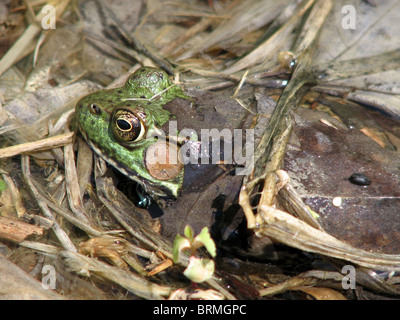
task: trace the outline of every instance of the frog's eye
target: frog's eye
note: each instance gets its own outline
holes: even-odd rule
[[[118,141],[128,143],[135,142],[140,140],[144,137],[145,129],[142,120],[134,113],[132,111],[123,109],[119,109],[113,113],[110,125],[114,136]]]

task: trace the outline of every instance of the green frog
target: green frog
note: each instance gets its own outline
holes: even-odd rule
[[[131,75],[123,86],[118,88],[101,90],[83,97],[76,105],[77,126],[88,143],[94,151],[123,174],[138,183],[144,191],[163,212],[161,218],[165,236],[172,238],[189,223],[197,232],[204,226],[214,226],[220,231],[225,222],[221,222],[221,216],[231,222],[239,208],[237,204],[233,205],[241,186],[243,175],[231,175],[233,163],[224,163],[223,155],[225,144],[218,136],[210,140],[210,144],[216,140],[221,147],[217,152],[223,159],[216,162],[206,161],[211,159],[211,153],[204,152],[199,141],[200,133],[206,128],[212,128],[221,134],[229,129],[247,127],[251,121],[250,113],[229,97],[233,94],[229,91],[224,95],[194,90],[184,91],[173,83],[166,72],[158,68],[142,67]],[[183,156],[194,155],[203,161],[183,161]],[[168,205],[160,206],[160,199],[172,199]],[[225,210],[231,211],[231,215],[220,215]],[[232,147],[228,142],[228,149]]]
[[[153,157],[170,145],[171,149],[176,145],[172,143],[157,143],[162,133],[159,128],[169,121],[173,115],[167,110],[163,109],[163,105],[176,98],[189,99],[183,92],[181,88],[173,84],[166,72],[160,69],[148,67],[142,67],[129,77],[124,86],[118,88],[101,90],[86,96],[79,101],[76,106],[76,115],[78,127],[83,136],[95,152],[125,175],[142,185],[145,191],[154,196],[167,196],[178,197],[183,182],[184,170],[183,165],[178,161],[165,161],[161,167],[156,165]]]

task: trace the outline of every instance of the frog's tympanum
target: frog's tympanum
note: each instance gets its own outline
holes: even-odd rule
[[[81,99],[76,106],[76,117],[79,130],[94,151],[111,165],[140,185],[145,193],[153,199],[153,203],[166,198],[173,199],[174,205],[162,206],[164,214],[161,218],[165,224],[166,234],[172,236],[181,231],[185,224],[189,223],[196,229],[214,225],[220,212],[231,208],[232,201],[237,195],[243,176],[231,174],[232,163],[225,164],[223,158],[213,164],[209,161],[186,161],[193,158],[204,160],[211,157],[211,142],[217,140],[221,147],[217,152],[223,155],[224,147],[231,142],[222,140],[220,136],[207,138],[206,144],[201,138],[204,129],[214,129],[218,133],[228,133],[235,128],[241,128],[247,121],[248,115],[242,107],[232,99],[194,90],[184,93],[181,88],[172,82],[166,72],[157,68],[143,67],[131,75],[122,87],[103,90],[90,94]],[[227,179],[223,184],[219,181],[221,177]],[[202,145],[210,148],[202,149]]]

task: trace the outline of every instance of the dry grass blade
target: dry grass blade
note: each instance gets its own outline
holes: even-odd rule
[[[38,242],[30,241],[26,240],[18,244],[21,246],[25,246],[24,247],[33,249],[34,250],[49,254],[57,254],[60,252],[60,248],[50,245]]]
[[[241,189],[239,196],[239,204],[242,208],[247,221],[247,228],[252,229],[257,227],[257,221],[255,215],[254,215],[252,206],[251,206],[249,194],[246,186],[244,184]]]
[[[263,190],[259,203],[259,205],[264,205],[271,206],[273,203],[277,192],[276,183],[275,171],[282,166],[282,160],[285,154],[285,148],[287,144],[292,129],[292,125],[291,121],[287,125],[287,126],[281,134],[279,131],[272,141],[272,147],[270,153],[270,158],[265,167],[266,178],[265,178]]]
[[[349,261],[365,267],[380,270],[393,270],[400,271],[400,255],[396,255],[382,254],[369,252],[355,248],[339,240],[323,231],[312,227],[302,221],[283,211],[274,209],[268,206],[262,206],[258,208],[265,224],[258,229],[257,233],[264,236],[270,237],[288,245],[302,250]]]
[[[306,70],[309,63],[303,58],[288,85],[284,90],[272,115],[268,126],[265,131],[255,152],[254,158],[255,164],[255,170],[253,176],[256,178],[264,174],[266,176],[270,175],[269,179],[271,184],[275,184],[271,179],[276,179],[271,174],[280,168],[288,137],[290,133],[291,123],[292,121],[289,115],[292,109],[294,109],[298,104],[304,92],[307,88],[305,86],[310,80],[310,79]],[[267,201],[271,204],[271,199]],[[273,164],[267,164],[268,161]],[[280,144],[276,143],[280,140]],[[275,154],[275,159],[272,158]]]
[[[275,172],[279,178],[280,182],[282,181],[284,176],[285,181],[284,185],[278,188],[279,190],[276,196],[280,204],[284,206],[287,212],[290,212],[303,221],[316,228],[321,230],[323,229],[311,209],[306,205],[298,194],[293,187],[290,182],[288,174],[284,170],[279,170]]]
[[[88,277],[92,274],[96,275],[113,282],[119,285],[133,293],[145,299],[163,299],[171,294],[172,288],[155,284],[143,278],[128,271],[122,270],[95,259],[73,252],[67,251],[62,251],[60,254],[64,262],[69,270]]]
[[[400,49],[386,52],[380,54],[362,58],[340,61],[335,61],[319,66],[317,69],[321,76],[321,80],[324,82],[355,77],[392,70],[399,68],[400,62]]]
[[[315,278],[311,278],[303,277],[299,276],[293,277],[283,282],[264,289],[260,290],[260,295],[263,296],[269,296],[279,294],[288,291],[288,290],[292,290],[300,286],[309,286],[317,284],[320,280]]]
[[[326,19],[332,8],[332,1],[316,1],[298,37],[294,47],[293,52],[297,57],[303,53],[308,49],[318,36],[318,32],[319,33]]]
[[[79,183],[78,180],[73,147],[72,143],[65,146],[64,149],[65,176],[66,182],[67,194],[69,203],[71,209],[78,218],[83,222],[87,224],[90,224],[89,220],[85,212],[82,201]]]
[[[265,73],[257,73],[250,75],[246,77],[233,75],[221,72],[217,72],[213,71],[196,68],[189,65],[182,65],[183,69],[189,70],[194,73],[202,76],[224,80],[228,80],[228,82],[222,82],[217,85],[211,86],[207,88],[202,88],[205,90],[212,90],[219,89],[230,86],[235,83],[239,83],[243,78],[243,84],[249,84],[259,86],[265,86],[271,88],[283,88],[287,82],[287,80],[271,79],[263,79],[271,74]]]
[[[77,250],[67,234],[56,221],[52,213],[49,209],[45,201],[38,191],[32,178],[30,174],[29,161],[29,156],[24,155],[22,158],[22,164],[23,174],[26,181],[30,189],[43,213],[46,217],[55,222],[52,228],[63,247],[67,250],[71,251],[76,252]]]
[[[275,284],[268,287],[260,290],[260,296],[269,296],[279,294],[285,292],[289,290],[300,290],[311,294],[312,288],[316,285],[321,283],[321,281],[329,280],[341,283],[344,276],[338,272],[320,271],[319,270],[313,271],[315,270],[302,273],[296,276],[290,278],[278,284]],[[331,292],[329,288],[322,288],[327,290],[325,291],[323,290],[315,293],[320,295],[315,298],[320,298],[326,300],[346,300],[346,298],[342,295],[336,291]],[[325,292],[326,296],[323,295]]]
[[[78,138],[78,149],[77,166],[76,170],[79,181],[78,181],[81,194],[81,198],[90,184],[91,175],[93,171],[93,155],[92,151],[88,145],[80,138]]]
[[[0,158],[12,157],[16,155],[29,153],[56,148],[72,143],[74,134],[74,132],[69,132],[67,133],[48,138],[37,141],[25,143],[4,148],[0,149]]]

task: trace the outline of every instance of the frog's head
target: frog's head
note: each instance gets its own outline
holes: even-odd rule
[[[169,111],[163,109],[163,105],[176,97],[186,97],[179,87],[175,88],[164,71],[152,68],[141,68],[129,78],[123,87],[109,90],[103,90],[87,95],[76,104],[76,115],[78,127],[88,143],[96,153],[131,179],[141,184],[146,192],[152,195],[177,197],[182,186],[184,171],[182,163],[177,156],[179,148],[176,144],[168,140],[159,128],[169,120],[171,115]]]

